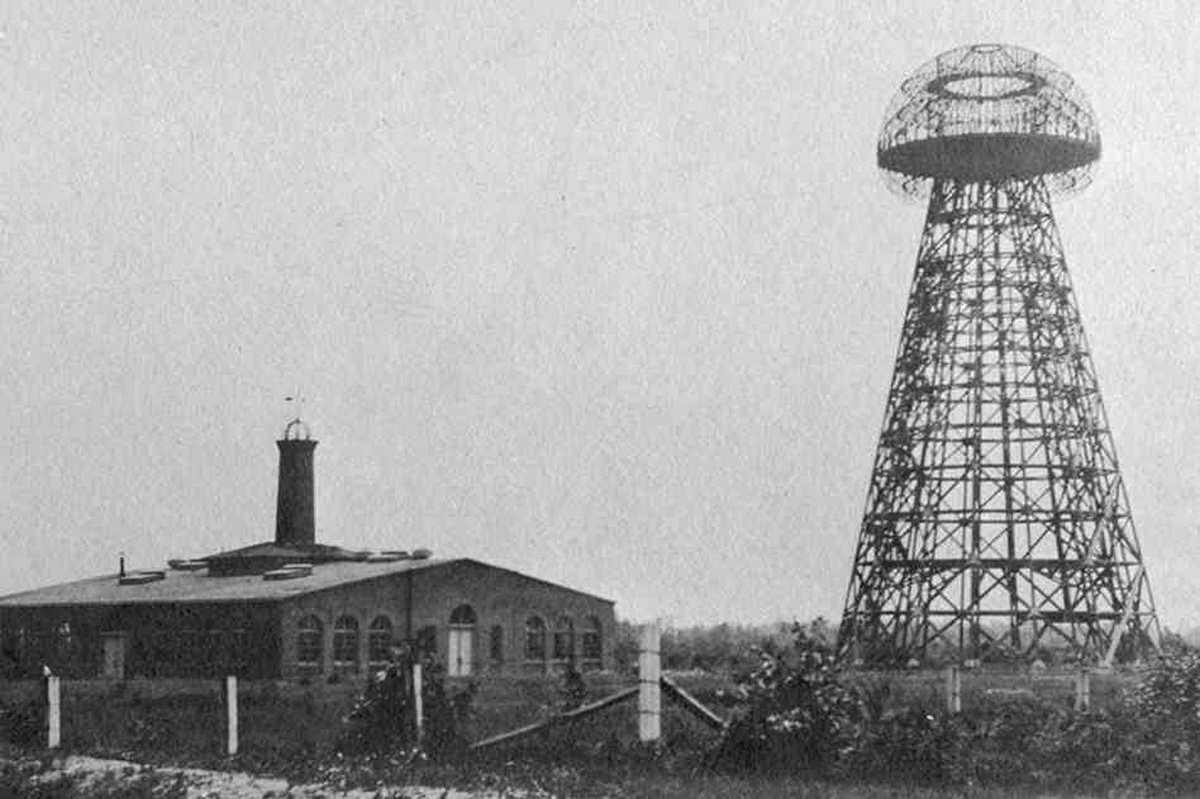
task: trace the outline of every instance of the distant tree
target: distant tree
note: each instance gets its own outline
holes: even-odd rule
[[[779,621],[767,624],[742,624],[723,622],[710,625],[694,625],[683,627],[667,626],[661,633],[662,667],[667,670],[677,671],[696,670],[732,676],[744,674],[757,667],[760,652],[776,653],[791,646],[796,622]],[[618,619],[613,650],[617,671],[628,672],[636,670],[640,639],[641,624]],[[823,619],[818,619],[801,626],[810,634],[832,647],[837,632]]]
[[[630,621],[617,619],[612,650],[615,670],[620,673],[629,674],[636,672],[639,647],[639,626]]]

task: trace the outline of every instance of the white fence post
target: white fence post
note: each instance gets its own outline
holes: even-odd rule
[[[225,678],[225,700],[227,721],[226,736],[226,754],[232,756],[238,753],[239,744],[238,693],[238,681],[236,676],[228,674]]]
[[[46,678],[47,720],[47,749],[57,749],[61,743],[61,704],[60,677],[52,675]]]
[[[423,741],[423,723],[422,668],[420,662],[413,662],[412,669],[413,711],[414,732],[417,746],[420,747]]]
[[[644,742],[658,741],[661,736],[661,698],[660,629],[657,621],[642,627],[639,655],[639,690],[638,699],[639,721],[639,741]]]
[[[958,666],[952,665],[947,668],[946,675],[946,685],[947,707],[950,714],[957,714],[961,712],[961,673]]]
[[[1075,710],[1081,712],[1090,712],[1090,672],[1085,668],[1081,668],[1076,676],[1075,683]]]

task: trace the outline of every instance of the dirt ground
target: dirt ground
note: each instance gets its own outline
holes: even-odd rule
[[[185,786],[187,799],[318,799],[372,799],[387,797],[412,799],[499,799],[500,793],[475,793],[423,786],[397,786],[379,785],[369,789],[339,790],[326,785],[294,784],[284,779],[255,776],[246,773],[214,771],[190,768],[152,767],[120,760],[71,755],[51,760],[48,769],[31,778],[31,782],[49,784],[64,776],[71,778],[81,795],[87,795],[89,787],[96,787],[113,782],[136,782],[141,778],[153,775],[164,785],[175,784]]]

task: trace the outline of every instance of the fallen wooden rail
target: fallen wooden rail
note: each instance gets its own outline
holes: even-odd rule
[[[591,714],[623,701],[631,699],[638,694],[639,688],[635,686],[578,708],[574,710],[555,715],[548,719],[478,741],[470,745],[469,750],[476,750],[518,739]]]
[[[660,677],[660,682],[667,695],[678,702],[700,720],[709,726],[719,731],[724,730],[727,725],[726,721],[705,706],[698,700],[668,677],[664,675]]]
[[[570,711],[555,715],[547,719],[480,740],[470,745],[469,750],[477,750],[520,739],[592,714],[624,701],[629,700],[638,695],[639,687],[635,686]],[[676,701],[706,725],[718,731],[724,730],[727,725],[723,719],[666,676],[660,676],[660,683],[666,695]]]

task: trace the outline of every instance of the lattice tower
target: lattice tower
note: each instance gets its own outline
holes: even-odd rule
[[[929,197],[926,219],[853,566],[841,629],[841,647],[851,658],[896,663],[942,654],[970,659],[1032,654],[1041,646],[1065,646],[1084,662],[1134,656],[1159,640],[1153,600],[1106,416],[1051,208],[1050,195],[1086,185],[1101,146],[1089,103],[1066,74],[1032,51],[997,45],[976,45],[944,53],[904,83],[881,134],[877,159],[896,187],[909,196]]]

